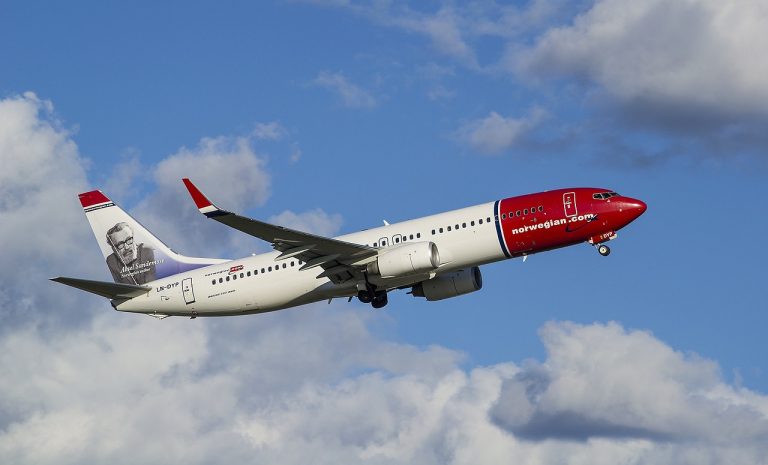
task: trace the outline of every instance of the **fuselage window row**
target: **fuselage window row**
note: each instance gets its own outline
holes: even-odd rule
[[[230,276],[232,280],[238,279],[238,275],[236,273],[225,278],[218,278],[218,281],[215,279],[212,280],[212,285],[220,284],[226,281],[230,281]],[[255,269],[252,271],[248,271],[244,273],[243,272],[239,273],[239,278],[249,277],[253,276],[256,277],[259,273],[259,269]],[[261,273],[269,272],[273,271],[273,268],[271,266],[267,268],[261,268]],[[300,261],[290,261],[290,267],[295,267],[297,263],[299,264],[303,263]],[[280,270],[280,264],[274,266],[274,272]],[[287,269],[289,265],[287,263],[283,263],[282,266],[283,269]]]
[[[543,212],[544,210],[543,206],[539,206],[537,207],[532,207],[529,209],[518,210],[515,212],[510,212],[508,216],[505,212],[501,216],[501,221],[510,218],[523,216],[537,212]],[[440,234],[447,232],[454,231],[467,228],[467,223],[462,221],[461,225],[457,224],[456,225],[443,227],[430,230],[432,235]],[[484,219],[481,218],[477,220],[477,224],[481,226],[484,222]],[[491,223],[491,217],[487,217],[485,221],[487,225]],[[473,227],[476,223],[475,220],[471,220],[469,225]],[[498,216],[496,216],[496,221],[498,221]]]
[[[544,211],[543,205],[510,212],[508,216],[505,212],[501,216],[501,220],[504,220]],[[468,226],[466,222],[461,222],[463,223],[451,225],[430,230],[432,235],[441,234],[446,231],[457,231],[460,229],[466,229]],[[392,236],[392,242],[397,244],[408,240],[419,239],[422,233],[416,233],[416,235],[412,234],[396,235]],[[486,225],[491,223],[491,216],[484,219],[480,217],[477,221],[473,220],[469,221],[469,226],[473,227],[477,224],[482,225],[485,220]],[[271,266],[266,269],[261,267],[261,273],[269,272],[273,271]],[[379,241],[372,243],[372,247],[379,247]],[[257,276],[260,270],[256,269],[253,272],[253,276]],[[280,264],[274,266],[274,272],[280,269]],[[386,246],[386,241],[382,240],[381,243],[382,247]],[[288,265],[284,262],[281,268],[286,269]],[[295,262],[291,261],[290,266],[294,268]],[[224,282],[223,278],[219,278],[218,283]],[[244,273],[240,273],[240,278],[245,277]],[[217,284],[216,278],[212,282],[213,285]],[[232,280],[237,279],[237,275],[233,275]],[[251,277],[251,272],[248,271],[247,276]],[[230,276],[226,276],[226,281],[230,280]],[[496,221],[500,221],[497,215]],[[303,263],[298,260],[298,264]]]

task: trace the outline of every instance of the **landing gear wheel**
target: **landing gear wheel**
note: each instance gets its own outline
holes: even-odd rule
[[[601,244],[601,245],[598,246],[598,250],[599,254],[603,256],[607,256],[609,255],[611,251],[609,247]]]
[[[388,301],[387,292],[377,292],[372,300],[371,304],[374,309],[378,309],[382,308],[387,305]]]
[[[366,290],[367,291],[359,291],[358,294],[358,298],[360,302],[366,304],[371,303],[374,297],[372,293]]]

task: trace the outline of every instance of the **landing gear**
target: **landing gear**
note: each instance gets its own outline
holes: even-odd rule
[[[609,255],[611,251],[609,247],[603,244],[601,244],[597,246],[598,253],[603,256],[607,256]]]
[[[366,274],[365,279],[365,289],[359,290],[357,296],[360,301],[365,304],[370,303],[374,309],[382,308],[387,305],[388,299],[386,290],[376,290],[375,286],[369,282]]]
[[[358,291],[358,298],[362,303],[366,304],[370,303],[373,308],[377,309],[382,308],[387,305],[388,299],[386,291],[367,291]]]
[[[382,308],[387,305],[388,299],[386,291],[377,291],[371,303],[371,304],[374,309],[378,309]]]
[[[358,298],[362,303],[366,304],[371,303],[374,297],[373,293],[367,290],[363,290],[365,291],[359,291],[358,294]]]

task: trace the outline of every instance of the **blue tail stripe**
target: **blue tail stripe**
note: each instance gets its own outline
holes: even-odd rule
[[[494,214],[497,234],[501,249],[507,258],[511,258],[511,254],[509,252],[504,240],[502,231],[501,226],[501,218],[499,209],[500,205],[500,200],[497,200],[494,205]]]

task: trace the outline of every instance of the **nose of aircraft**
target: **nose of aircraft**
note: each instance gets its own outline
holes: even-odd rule
[[[643,214],[647,209],[646,203],[640,200],[632,198],[627,198],[625,204],[624,209],[632,214],[633,218],[631,219],[635,219]]]

